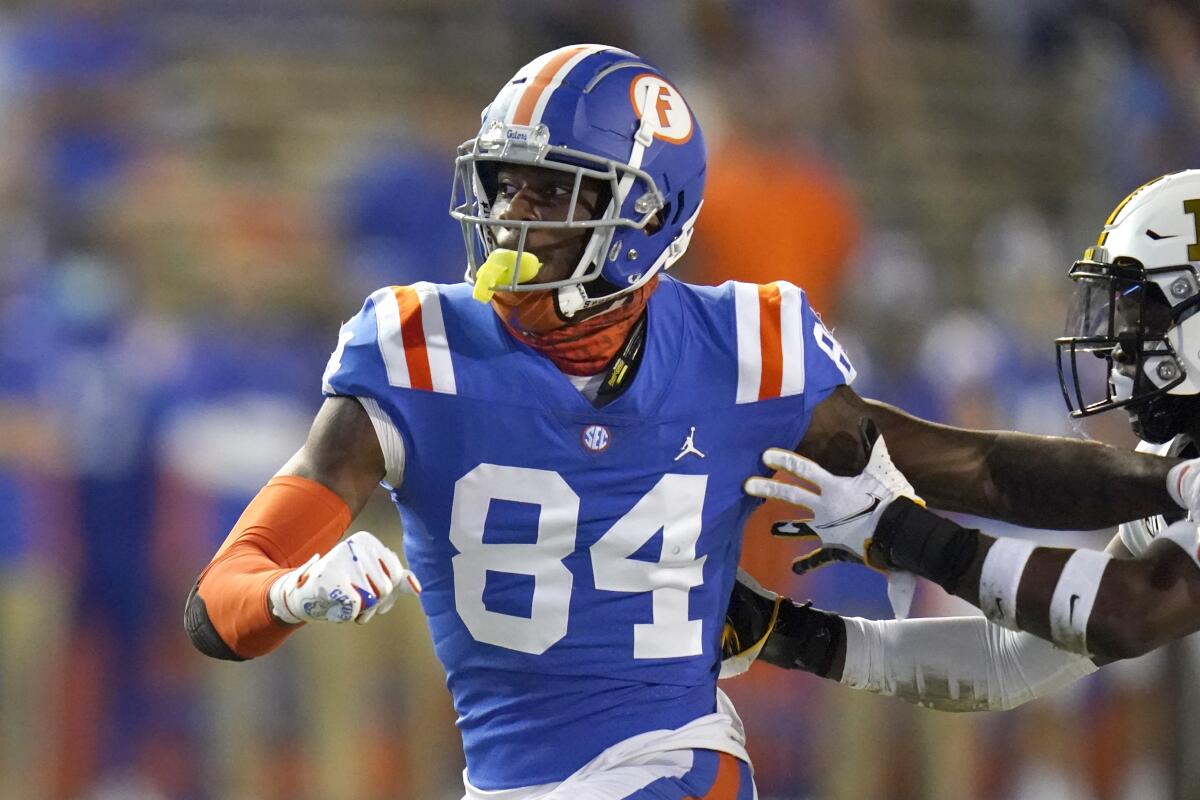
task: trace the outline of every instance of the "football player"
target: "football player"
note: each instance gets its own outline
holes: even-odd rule
[[[725,609],[734,583],[742,526],[756,503],[741,486],[769,446],[827,455],[856,440],[860,417],[875,417],[893,443],[898,463],[934,504],[1031,524],[1102,526],[1174,507],[1165,485],[1171,460],[1070,440],[949,429],[861,399],[848,387],[855,369],[798,288],[790,284],[690,286],[663,274],[687,249],[702,202],[706,161],[702,132],[680,92],[657,68],[630,52],[599,45],[575,45],[545,54],[519,70],[484,111],[479,133],[459,148],[452,215],[461,223],[467,250],[467,282],[380,288],[342,329],[324,376],[325,400],[305,444],[255,498],[190,593],[184,618],[192,642],[210,657],[239,660],[266,654],[307,621],[365,622],[388,609],[400,592],[419,594],[457,711],[466,757],[466,797],[543,798],[749,798],[754,792],[740,721],[716,685]],[[390,490],[401,514],[408,567],[367,532],[337,542],[378,483]]]
[[[857,476],[839,477],[792,451],[767,451],[763,462],[794,477],[793,483],[755,476],[747,480],[747,491],[759,497],[777,497],[804,507],[805,519],[775,525],[778,534],[820,537],[822,547],[794,562],[799,573],[833,561],[859,561],[884,570],[900,569],[921,575],[982,609],[993,625],[978,617],[878,623],[837,617],[783,601],[748,581],[735,593],[728,648],[736,653],[738,640],[756,644],[771,625],[786,634],[766,644],[767,661],[810,669],[847,683],[945,708],[1009,707],[1050,690],[1109,661],[1136,656],[1200,628],[1200,537],[1188,514],[1200,513],[1200,460],[1181,461],[1168,474],[1167,488],[1178,507],[1169,513],[1123,525],[1105,552],[1037,546],[1026,540],[991,537],[930,513],[892,462],[877,430],[867,421],[860,455],[867,465]],[[1077,287],[1066,336],[1058,341],[1062,387],[1073,417],[1124,407],[1141,442],[1139,451],[1195,457],[1200,427],[1200,349],[1200,169],[1160,177],[1134,191],[1112,212],[1097,242],[1069,272]],[[1094,355],[1103,371],[1104,396],[1089,398],[1084,368]],[[1055,651],[1032,640],[1030,633],[1057,646]],[[803,625],[824,636],[796,635]],[[745,666],[749,654],[741,653],[736,664]]]

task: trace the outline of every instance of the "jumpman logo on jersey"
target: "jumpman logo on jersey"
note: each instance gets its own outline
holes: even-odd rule
[[[701,458],[705,458],[705,454],[697,449],[694,444],[695,426],[691,426],[690,431],[683,445],[679,454],[675,457],[674,461],[677,461],[689,454],[697,455]]]

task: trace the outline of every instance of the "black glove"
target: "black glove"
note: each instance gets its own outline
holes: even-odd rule
[[[722,634],[722,658],[720,678],[732,677],[746,672],[756,659],[782,668],[805,670],[826,678],[836,657],[844,646],[844,624],[839,616],[812,608],[811,603],[797,604],[762,587],[744,570],[739,569],[737,580],[733,588]]]

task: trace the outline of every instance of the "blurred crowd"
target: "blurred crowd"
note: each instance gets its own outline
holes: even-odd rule
[[[1200,13],[1190,1],[772,0],[504,4],[189,0],[65,0],[0,6],[0,798],[7,800],[314,800],[458,797],[462,764],[451,707],[416,603],[365,628],[307,631],[271,657],[240,665],[206,660],[191,649],[180,625],[185,594],[250,498],[303,441],[338,327],[378,285],[462,279],[462,236],[447,214],[454,147],[474,133],[478,112],[512,71],[538,53],[572,41],[600,41],[637,50],[675,76],[710,138],[710,179],[695,243],[676,273],[690,282],[790,280],[806,289],[857,365],[859,392],[956,425],[1087,436],[1132,445],[1120,415],[1077,430],[1067,424],[1049,342],[1060,332],[1070,286],[1064,274],[1121,196],[1154,175],[1200,164]],[[761,798],[1148,798],[1197,795],[1185,744],[1192,650],[1187,644],[1104,670],[1061,696],[1006,714],[946,716],[764,667],[725,686],[745,718]],[[852,615],[890,617],[882,582],[873,572],[834,567],[801,581],[790,576],[791,547],[769,541],[765,520],[787,512],[768,505],[748,529],[744,563],[766,584]],[[381,493],[355,524],[399,546],[399,523]],[[970,613],[935,588],[921,587],[920,614]],[[1051,538],[1100,547],[1104,532]]]

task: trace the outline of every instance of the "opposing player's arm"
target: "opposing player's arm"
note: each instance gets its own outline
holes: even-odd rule
[[[1185,519],[1168,527],[1140,559],[1116,559],[1108,552],[1037,546],[1028,540],[993,537],[947,520],[926,509],[888,458],[889,449],[870,421],[861,428],[859,449],[867,464],[854,476],[839,476],[795,452],[768,450],[763,462],[793,474],[795,482],[752,476],[745,482],[748,494],[777,498],[795,504],[804,518],[788,525],[804,536],[820,537],[823,550],[839,552],[884,570],[900,570],[925,577],[980,608],[988,619],[1008,629],[1026,631],[1069,651],[1110,660],[1132,657],[1200,628],[1200,539],[1195,525]],[[1194,462],[1183,462],[1172,483],[1186,488]],[[811,559],[800,558],[794,566],[804,567]]]
[[[185,627],[193,644],[206,655],[227,660],[242,660],[269,652],[283,642],[294,626],[284,624],[306,621],[301,610],[288,611],[286,601],[313,575],[328,574],[331,580],[342,577],[338,551],[333,549],[384,474],[384,458],[370,418],[355,398],[329,397],[317,414],[305,444],[253,499],[190,593],[185,608]],[[356,618],[372,598],[381,599],[406,572],[392,553],[367,534],[368,539],[338,545],[351,548],[347,560],[358,566],[353,547],[370,556],[354,577],[375,592],[362,596],[343,593],[344,602],[334,610]],[[337,604],[325,603],[319,608],[323,614]]]
[[[945,588],[984,610],[989,619],[1010,629],[1027,631],[1068,651],[1090,655],[1098,663],[1135,657],[1200,629],[1200,563],[1196,558],[1200,542],[1195,525],[1185,520],[1168,527],[1140,558],[1132,558],[1118,539],[1104,552],[1035,546],[1024,540],[996,538],[940,520],[928,511],[900,508],[893,514],[886,513],[879,527],[885,528],[880,557],[918,564],[927,577],[937,575]],[[939,548],[952,537],[975,551],[969,565],[958,577],[951,571],[938,575]],[[928,555],[916,556],[915,547],[933,545]],[[932,534],[935,527],[944,533]]]
[[[796,451],[838,473],[852,474],[863,466],[855,462],[860,421],[866,416],[875,421],[885,436],[894,461],[929,505],[943,510],[962,512],[1034,527],[1068,529],[1095,529],[1180,508],[1167,492],[1167,472],[1178,460],[1122,450],[1095,442],[1003,431],[974,431],[928,422],[885,404],[860,398],[850,387],[842,386],[830,393],[814,410],[812,421]]]
[[[1052,693],[1097,669],[1089,658],[1062,650],[1030,634],[1001,628],[982,617],[964,617],[876,621],[842,616],[790,601],[758,586],[748,575],[740,573],[730,603],[723,640],[722,679],[742,673],[756,660],[782,668],[804,670],[856,689],[892,696],[935,710],[962,712],[1008,709]]]
[[[837,680],[842,678],[849,645],[842,616],[813,608],[811,603],[800,604],[763,587],[744,570],[739,569],[727,611],[722,640],[723,655],[721,677],[731,677],[746,671],[756,659],[786,669],[799,669]],[[913,651],[931,657],[934,665],[949,665],[948,659],[959,657],[959,647],[951,648],[952,652],[943,652],[945,647],[920,647]],[[1115,536],[1104,551],[1118,561],[1134,558],[1119,536]],[[895,628],[898,637],[915,636],[920,626],[908,625]],[[904,657],[898,660],[924,671],[923,658]],[[948,687],[932,687],[936,692],[932,698],[925,695],[915,699],[939,699],[936,689]],[[901,653],[896,651],[886,660],[895,660]],[[852,661],[862,662],[862,655],[856,653]],[[976,623],[961,622],[955,624],[973,627]],[[971,617],[978,622],[984,618]]]
[[[807,671],[853,688],[898,698],[931,709],[951,712],[1002,711],[1054,693],[1095,671],[1104,660],[1063,650],[1032,634],[1000,627],[982,616],[878,621],[842,616],[797,603],[761,587],[747,574],[740,571],[728,609],[723,640],[722,678],[743,673],[755,659],[781,668]],[[1106,551],[1116,559],[1133,558],[1117,536]]]

